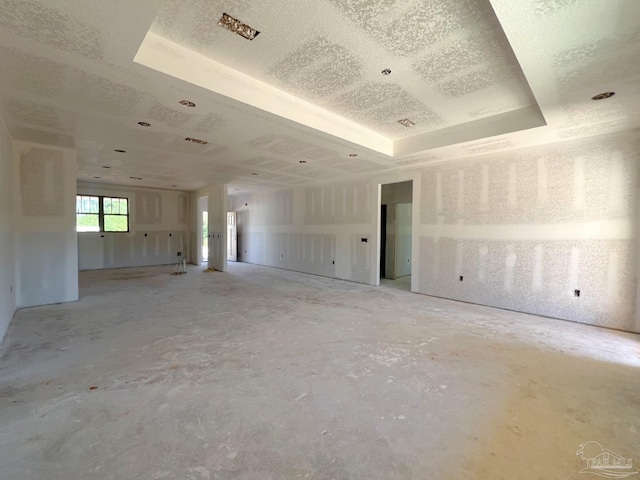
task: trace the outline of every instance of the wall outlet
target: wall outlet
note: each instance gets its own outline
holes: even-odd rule
[[[177,256],[182,256],[182,252],[177,252]]]
[[[463,280],[463,276],[459,276],[459,281],[462,282]]]
[[[580,297],[580,293],[581,293],[579,289],[575,289],[577,290],[574,290],[574,296],[576,297]]]
[[[362,237],[361,240],[362,243],[368,243],[368,238],[366,237]]]

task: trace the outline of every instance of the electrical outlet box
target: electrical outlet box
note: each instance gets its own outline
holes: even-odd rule
[[[182,256],[182,252],[177,252],[177,256]]]

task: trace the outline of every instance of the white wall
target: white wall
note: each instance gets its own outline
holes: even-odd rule
[[[78,276],[77,237],[75,231],[75,207],[76,155],[74,151],[16,141],[14,145],[14,191],[15,233],[16,303],[19,308],[55,303],[78,300]]]
[[[412,291],[420,293],[632,331],[640,331],[636,304],[638,272],[637,248],[638,212],[637,178],[640,161],[640,132],[631,132],[457,160],[416,169],[390,173],[355,182],[290,189],[237,197],[240,260],[249,262],[376,285],[379,264],[377,230],[380,219],[381,184],[413,180],[412,245]],[[574,290],[580,290],[580,297],[574,296]]]
[[[378,271],[374,266],[378,248],[376,222],[379,217],[379,188],[370,180],[362,180],[352,183],[296,188],[233,198],[238,214],[238,248],[239,260],[247,262],[367,283],[375,284]]]
[[[15,299],[15,250],[13,216],[13,196],[14,192],[13,163],[13,147],[11,138],[1,118],[0,119],[0,344],[4,337],[15,311],[16,306]]]
[[[78,182],[77,187],[78,194],[123,197],[129,199],[129,232],[81,232],[77,233],[79,266],[80,270],[86,270],[169,264],[174,264],[189,256],[188,248],[189,242],[188,236],[189,202],[188,194],[179,191],[142,188]]]
[[[420,212],[416,238],[419,244],[419,270],[417,292],[625,330],[638,330],[636,298],[637,266],[637,181],[640,156],[640,134],[636,131],[473,158],[426,168],[422,172]],[[580,297],[574,296],[574,290],[580,290]]]
[[[396,216],[397,242],[395,255],[396,265],[396,277],[408,276],[412,274],[412,203],[398,203],[396,206]]]

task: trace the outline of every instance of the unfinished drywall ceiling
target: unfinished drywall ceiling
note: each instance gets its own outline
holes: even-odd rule
[[[397,138],[454,125],[496,113],[515,110],[535,103],[515,58],[488,1],[465,1],[441,0],[434,2],[348,2],[337,0],[322,2],[311,1],[238,4],[221,0],[210,2],[192,1],[166,1],[150,31],[218,62],[353,120],[390,138]],[[230,11],[247,23],[260,26],[261,36],[252,42],[242,42],[222,29],[211,29],[211,19],[217,19],[223,11]],[[410,118],[416,125],[410,130],[396,122],[403,118]],[[387,68],[392,71],[387,75],[381,73]]]
[[[432,3],[388,1],[257,2],[140,1],[132,2],[0,0],[0,112],[14,139],[78,150],[78,178],[85,181],[190,190],[221,183],[230,183],[230,192],[244,192],[332,181],[486,153],[640,127],[640,73],[634,60],[640,48],[640,4],[634,0],[567,2],[547,0],[436,1]],[[136,64],[134,60],[148,33],[230,70],[247,73],[242,86],[263,84],[279,90],[283,109],[307,102],[296,121],[254,106]],[[262,33],[251,42],[215,25],[223,10],[260,29]],[[307,149],[278,148],[274,139],[268,152],[260,139],[287,137],[287,143],[308,145]],[[589,98],[604,91],[617,91],[614,97],[596,103]],[[548,125],[530,131],[541,111]],[[406,117],[417,124],[409,129],[396,122]],[[254,167],[250,163],[261,156],[270,159]],[[237,85],[238,98],[252,93]],[[205,141],[207,145],[185,142],[187,137]],[[191,108],[178,104],[184,99],[197,105]],[[314,122],[332,131],[314,130]]]

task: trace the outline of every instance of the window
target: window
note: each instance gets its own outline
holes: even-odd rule
[[[78,232],[129,232],[129,221],[128,199],[116,197],[96,196],[77,195],[76,199],[77,229]]]

